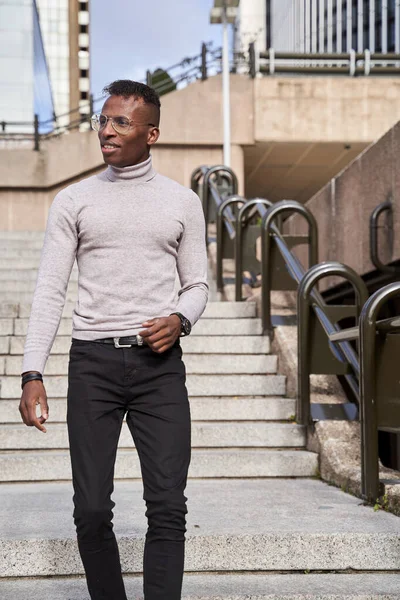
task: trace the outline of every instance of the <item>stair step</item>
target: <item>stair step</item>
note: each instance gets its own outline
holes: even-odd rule
[[[209,373],[218,374],[272,374],[277,372],[277,357],[272,355],[238,355],[190,354],[185,357],[186,374],[205,374]],[[54,355],[49,357],[45,369],[45,375],[68,375],[68,370],[69,359],[68,355]],[[20,376],[22,369],[22,356],[10,356],[0,357],[0,374],[15,375]]]
[[[290,398],[276,398],[272,397],[262,398],[231,398],[227,397],[217,398],[211,397],[190,397],[191,420],[216,420],[221,421],[248,420],[250,416],[253,421],[261,420],[270,421],[284,421],[289,419],[295,414],[295,400]],[[21,423],[21,418],[18,409],[20,399],[2,399],[0,403],[0,423]],[[54,399],[50,397],[48,401],[50,409],[50,419],[49,423],[66,422],[66,410],[67,404],[66,399]]]
[[[305,434],[304,427],[294,423],[244,422],[220,422],[214,423],[193,421],[192,426],[192,447],[203,448],[261,447],[266,448],[299,448],[305,446]],[[1,425],[0,430],[0,450],[12,450],[65,449],[69,448],[67,424],[49,424],[46,435],[34,428],[23,425]],[[119,444],[119,448],[130,448],[134,446],[128,426],[125,424],[122,428]]]
[[[234,335],[238,336],[257,335],[261,335],[262,331],[261,320],[256,318],[250,319],[216,319],[211,318],[207,319],[201,319],[194,327],[191,335],[196,336],[201,336],[205,335],[212,336],[229,336]],[[0,334],[5,335],[12,333],[16,335],[26,335],[29,319],[27,318],[19,318],[17,319],[0,319]],[[72,329],[72,319],[62,318],[60,321],[59,335],[71,335]],[[9,327],[9,321],[13,322],[14,330],[3,333],[2,327]]]
[[[344,571],[392,571],[399,578],[400,520],[392,514],[362,505],[359,499],[316,480],[247,480],[212,480],[189,480],[185,493],[188,499],[185,569],[189,572],[210,571],[228,572],[253,571]],[[2,551],[0,555],[0,572],[3,577],[13,577],[82,574],[83,570],[78,551],[72,517],[72,488],[69,483],[29,484],[2,485],[1,490],[0,523],[2,534]],[[123,570],[127,573],[141,572],[144,536],[147,527],[141,482],[116,482],[113,498],[116,503],[114,514],[115,531],[118,536]],[[320,592],[332,596],[332,590],[329,586]],[[305,593],[308,579],[304,574]]]
[[[188,477],[198,478],[265,477],[269,478],[294,477],[314,477],[318,466],[318,458],[317,454],[301,450],[248,449],[238,448],[232,450],[210,449],[199,449],[193,448]],[[0,482],[29,481],[58,481],[71,479],[69,451],[44,451],[17,451],[0,453]],[[136,450],[119,450],[116,462],[116,479],[141,479],[141,472]]]
[[[268,336],[232,336],[228,335],[220,336],[200,336],[193,335],[181,339],[181,343],[185,356],[185,362],[187,354],[207,354],[211,351],[215,354],[268,354],[270,351],[270,342]],[[0,354],[6,354],[10,351],[11,354],[23,354],[26,336],[0,336]],[[68,354],[71,346],[71,335],[58,335],[55,339],[51,354]]]
[[[239,573],[235,574],[195,573],[185,573],[182,590],[182,600],[399,600],[400,575],[396,574],[291,574]],[[1,582],[2,600],[67,600],[89,600],[86,582],[83,576],[74,576],[66,579],[57,577],[33,579],[6,580]],[[124,581],[128,598],[143,598],[143,579],[141,575],[124,575]]]
[[[233,374],[227,375],[194,375],[188,374],[186,384],[190,396],[235,396],[264,395],[277,396],[285,394],[286,380],[285,376],[277,375],[237,375]],[[21,377],[7,376],[0,376],[0,397],[9,399],[21,397]],[[50,396],[62,398],[67,396],[68,380],[67,376],[56,376],[48,375],[45,380],[46,392]]]

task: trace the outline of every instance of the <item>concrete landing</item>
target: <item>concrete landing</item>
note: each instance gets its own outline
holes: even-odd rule
[[[213,574],[184,574],[182,600],[400,600],[400,575],[350,574],[317,574],[271,575],[258,573],[225,575]],[[65,600],[89,600],[85,580],[81,578],[51,578],[45,579],[6,581],[1,583],[1,600]],[[124,576],[128,600],[143,600],[142,576]]]
[[[400,573],[400,520],[394,515],[363,506],[359,500],[317,480],[235,480],[190,480],[187,487],[188,507],[187,543],[185,567],[187,571],[284,571],[325,570],[391,571]],[[0,573],[4,576],[80,575],[82,570],[77,550],[72,520],[72,489],[68,483],[53,484],[17,484],[1,486],[0,525]],[[122,565],[125,572],[137,573],[142,571],[143,538],[146,528],[141,482],[117,482],[114,496],[115,530],[119,538]]]

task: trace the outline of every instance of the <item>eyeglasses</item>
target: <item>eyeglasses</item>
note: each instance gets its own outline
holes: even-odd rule
[[[113,129],[119,134],[124,135],[128,134],[129,130],[134,127],[139,126],[147,126],[156,127],[156,125],[149,123],[136,123],[128,118],[124,116],[108,117],[103,114],[93,114],[91,118],[91,126],[93,130],[98,131],[103,130],[106,126],[110,119]]]

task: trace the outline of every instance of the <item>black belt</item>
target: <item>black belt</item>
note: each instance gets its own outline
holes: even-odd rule
[[[93,341],[101,343],[112,344],[117,348],[125,347],[138,346],[142,346],[144,342],[142,337],[138,335],[133,336],[115,337],[106,338],[102,338],[94,340]]]

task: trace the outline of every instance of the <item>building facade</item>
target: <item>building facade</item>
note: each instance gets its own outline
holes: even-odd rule
[[[245,50],[250,42],[255,41],[259,50],[273,48],[278,51],[297,52],[349,52],[353,50],[360,52],[368,49],[372,52],[382,53],[393,52],[400,53],[400,0],[241,0],[237,25],[237,49]]]
[[[39,121],[46,124],[41,126],[41,131],[51,130],[53,126],[53,115],[62,116],[57,124],[64,125],[71,121],[79,120],[79,113],[89,113],[90,78],[89,74],[89,0],[0,0],[0,91],[0,121],[22,123],[11,127],[11,131],[29,131],[35,114],[39,116]]]

